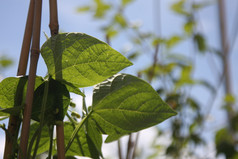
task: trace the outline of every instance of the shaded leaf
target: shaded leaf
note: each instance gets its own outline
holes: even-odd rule
[[[37,155],[41,154],[48,151],[50,146],[50,143],[49,130],[47,126],[45,126],[42,128],[40,141],[38,146]],[[33,139],[35,142],[36,138],[34,140],[33,135],[34,137],[37,133],[38,134],[39,129],[40,125],[39,123],[35,123],[31,124],[30,128],[29,141],[31,141]],[[32,155],[34,151],[34,147],[32,147],[31,152]]]
[[[229,133],[229,131],[225,128],[223,128],[216,132],[215,140],[217,153],[218,154],[223,154],[227,157],[225,158],[231,158],[236,155],[237,151],[236,153],[235,146],[234,141],[233,141],[231,133]]]
[[[166,103],[162,101],[157,92],[146,82],[136,77],[130,75],[124,74],[120,74],[113,77],[115,78],[111,82],[111,86],[109,86],[110,81],[108,82],[104,82],[96,86],[94,91],[93,98],[93,104],[91,117],[96,123],[102,132],[109,135],[105,142],[110,142],[116,140],[122,136],[127,134],[141,130],[152,126],[157,124],[176,114]],[[98,95],[98,93],[102,94],[104,95]]]
[[[200,34],[195,34],[194,36],[194,40],[197,45],[198,50],[201,52],[205,52],[207,48],[205,38]]]
[[[85,34],[81,33],[63,33],[50,38],[42,47],[41,52],[47,66],[49,74],[55,79],[65,82],[70,83],[76,87],[82,87],[91,86],[103,81],[109,77],[132,64],[131,62],[118,52],[113,49],[107,44],[95,38]]]
[[[61,120],[63,120],[66,113],[68,107],[70,103],[70,98],[69,93],[66,87],[58,81],[51,79],[49,79],[49,89],[47,97],[47,106],[45,110],[45,120],[49,122],[53,122],[53,123],[57,120],[63,121]],[[40,117],[43,100],[45,85],[47,83],[42,83],[36,90],[34,93],[34,98],[32,108],[32,119],[38,121],[40,121]]]

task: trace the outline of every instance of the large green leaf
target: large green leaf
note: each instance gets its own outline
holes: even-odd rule
[[[68,107],[70,103],[70,96],[68,91],[66,87],[58,81],[51,79],[49,81],[49,85],[47,99],[45,113],[45,120],[51,122],[53,122],[57,120],[63,120],[66,113]],[[35,121],[40,121],[41,110],[43,101],[45,85],[46,83],[44,82],[38,87],[34,93],[33,107],[32,110],[32,119],[37,120]]]
[[[85,34],[81,33],[63,33],[50,38],[50,39],[45,42],[41,49],[41,53],[47,66],[49,74],[54,78],[65,82],[70,83],[78,87],[82,87],[91,86],[101,82],[128,66],[132,65],[132,63],[122,55],[118,52],[113,49],[107,44],[95,38]]]
[[[4,79],[0,84],[0,108],[6,110],[14,109],[13,107],[22,105],[25,99],[25,96],[27,87],[27,83],[28,77],[26,76],[22,77],[9,77]],[[35,86],[35,90],[43,81],[44,80],[40,77],[36,77]],[[1,112],[0,116],[6,116],[7,114]],[[20,112],[17,107],[18,112]]]
[[[123,74],[115,75],[113,80],[111,79],[96,86],[94,91],[93,98],[93,104],[91,116],[89,121],[91,120],[95,121],[100,130],[104,133],[109,135],[105,142],[110,142],[116,140],[122,136],[127,134],[141,130],[152,126],[157,124],[176,114],[159,96],[157,92],[146,82],[138,78],[131,75]]]
[[[93,128],[95,128],[96,127],[92,125],[88,125],[88,132],[86,133],[85,129],[81,128],[75,137],[75,138],[72,144],[69,149],[66,153],[67,156],[81,156],[90,157],[95,159],[99,159],[99,156],[101,152],[102,139],[102,135],[100,133],[96,133],[97,130]],[[64,123],[65,144],[66,142],[67,144],[71,137],[71,133],[68,132],[74,132],[75,127],[72,123],[68,123],[66,122],[67,123]],[[99,141],[97,142],[94,141]]]

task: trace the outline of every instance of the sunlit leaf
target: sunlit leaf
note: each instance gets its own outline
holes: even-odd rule
[[[122,14],[116,14],[114,18],[115,19],[115,23],[116,22],[123,28],[125,28],[127,26],[127,22],[125,18]]]
[[[4,79],[0,84],[0,108],[5,109],[12,108],[16,106],[20,106],[25,102],[25,98],[27,86],[28,77],[26,76],[22,77],[9,77]],[[43,79],[40,77],[36,77],[35,86],[35,90],[42,82],[43,84]],[[9,114],[4,114],[7,115]],[[3,113],[2,115],[4,115]]]
[[[166,41],[166,44],[167,48],[171,48],[178,44],[178,43],[182,41],[182,37],[180,36],[174,35],[176,36],[173,36]]]
[[[85,6],[77,8],[77,11],[80,12],[85,12],[89,11],[91,7],[89,6]]]
[[[162,101],[158,94],[149,84],[142,80],[136,77],[130,75],[124,74],[121,74],[114,76],[113,81],[109,80],[109,82],[104,82],[96,86],[94,90],[93,104],[91,117],[96,123],[99,127],[102,132],[109,135],[106,142],[110,142],[116,140],[122,136],[127,134],[141,130],[152,126],[157,124],[176,114],[166,103]],[[98,96],[98,93],[103,94]]]
[[[111,7],[111,5],[104,3],[103,0],[94,0],[94,1],[96,5],[96,7],[94,17],[97,18],[103,18],[107,12]]]
[[[134,1],[135,0],[122,0],[122,6],[126,6]]]
[[[114,74],[133,64],[122,55],[118,52],[113,49],[107,44],[95,38],[85,34],[81,33],[63,33],[50,38],[42,47],[41,52],[47,66],[49,74],[55,79],[59,80],[67,84],[70,83],[76,87],[83,87],[90,86],[94,85],[103,81]]]
[[[171,8],[174,12],[182,15],[186,15],[186,16],[190,15],[189,12],[186,11],[184,6],[185,4],[185,0],[180,0],[176,3],[173,3],[172,7],[171,5]]]

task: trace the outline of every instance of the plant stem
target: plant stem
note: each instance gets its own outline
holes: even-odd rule
[[[218,3],[219,8],[220,26],[221,38],[221,42],[223,57],[223,72],[225,79],[225,91],[226,95],[232,95],[231,84],[231,82],[230,77],[231,77],[230,73],[229,56],[229,44],[227,36],[226,19],[225,4],[223,0],[219,0]],[[229,104],[229,109],[227,113],[228,113],[228,118],[230,122],[231,119],[234,115],[233,111],[229,111],[233,109],[231,104],[230,106]]]
[[[50,144],[48,154],[48,159],[51,159],[52,154],[53,142],[53,135],[54,129],[54,125],[50,125],[49,128],[50,140]]]
[[[25,30],[22,46],[20,58],[18,66],[17,75],[18,76],[27,74],[26,73],[27,65],[28,61],[30,44],[31,44],[32,30],[33,25],[34,7],[34,0],[31,0],[29,7]],[[18,116],[10,115],[8,127],[9,136],[8,134],[6,134],[6,138],[4,154],[4,159],[10,158],[8,157],[14,154],[15,148],[13,148],[13,145],[16,144],[11,138],[17,138],[18,136],[20,124],[20,119]]]
[[[136,147],[137,147],[140,133],[139,131],[137,134],[136,132],[136,139],[135,140],[133,153],[132,158],[133,159],[136,157]]]
[[[37,139],[35,146],[34,155],[33,153],[33,158],[35,158],[35,156],[36,156],[39,144],[42,130],[44,126],[45,120],[44,122],[45,116],[45,111],[47,103],[48,92],[49,88],[49,79],[45,82],[44,91],[42,103],[41,113],[40,120],[40,127]]]
[[[73,141],[80,129],[88,118],[89,117],[90,117],[92,112],[93,111],[89,112],[89,114],[84,118],[83,119],[79,124],[80,125],[77,125],[69,140],[69,141],[66,147],[65,154],[67,152],[71,145]]]
[[[122,157],[121,144],[120,139],[118,139],[117,143],[118,151],[118,155],[119,159],[122,159]]]
[[[33,24],[33,37],[31,53],[31,58],[29,75],[28,82],[26,97],[26,101],[24,110],[23,121],[22,129],[21,134],[20,143],[20,147],[23,155],[22,158],[26,158],[25,157],[27,154],[27,149],[29,134],[30,123],[32,108],[33,97],[34,91],[35,82],[36,72],[39,55],[40,50],[39,49],[40,36],[41,20],[42,4],[42,0],[36,0],[35,3],[34,26]],[[21,156],[18,157],[21,158]]]
[[[129,136],[127,148],[127,152],[126,159],[130,159],[131,157],[131,151],[133,147],[132,134],[129,135]]]

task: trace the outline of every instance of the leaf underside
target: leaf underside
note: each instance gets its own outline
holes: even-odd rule
[[[109,77],[127,67],[133,64],[117,51],[113,49],[107,44],[97,39],[86,34],[80,33],[62,33],[64,34],[59,34],[51,38],[45,42],[41,49],[41,53],[47,66],[49,74],[54,78],[61,81],[65,82],[70,83],[78,87],[85,87],[94,85],[101,82],[105,80]]]
[[[92,109],[91,120],[95,121],[100,130],[104,133],[109,135],[105,142],[110,142],[116,140],[122,136],[137,131],[156,125],[170,117],[177,114],[161,99],[156,91],[146,82],[138,78],[131,75],[123,74],[115,75],[113,81],[112,78],[96,86],[94,90],[93,99],[93,105]]]

